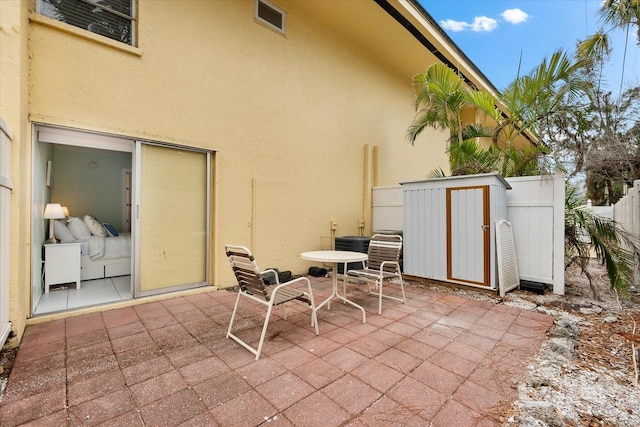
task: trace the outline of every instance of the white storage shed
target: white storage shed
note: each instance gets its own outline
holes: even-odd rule
[[[503,177],[495,173],[429,179],[401,183],[403,190],[404,222],[404,273],[411,275],[466,285],[497,289],[498,282],[495,241],[495,221],[507,220],[507,202],[506,191],[512,188]]]

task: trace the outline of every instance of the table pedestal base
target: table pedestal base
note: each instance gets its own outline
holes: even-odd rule
[[[330,296],[320,304],[316,306],[316,311],[326,304],[328,309],[330,310],[330,306],[332,299],[337,298],[343,301],[343,303],[347,303],[361,310],[362,311],[363,323],[366,323],[366,313],[363,307],[351,301],[346,298],[346,293],[344,296],[339,294],[337,290],[337,263],[335,263],[332,273],[332,292]],[[347,263],[345,263],[344,268],[345,274],[347,270]],[[344,279],[346,282],[346,277]]]

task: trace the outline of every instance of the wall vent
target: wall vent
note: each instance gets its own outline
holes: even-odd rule
[[[260,23],[280,33],[285,34],[286,12],[272,3],[266,0],[256,0],[255,7],[255,19]]]

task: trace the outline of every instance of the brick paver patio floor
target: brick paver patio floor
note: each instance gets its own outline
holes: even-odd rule
[[[260,360],[225,335],[236,294],[228,291],[205,292],[32,325],[26,329],[0,408],[0,425],[77,426],[85,425],[134,426],[377,426],[484,426],[501,425],[499,414],[517,395],[516,384],[523,379],[529,358],[537,352],[553,322],[553,317],[488,301],[473,300],[421,286],[408,285],[406,305],[384,300],[382,316],[377,314],[377,300],[355,287],[348,288],[352,299],[367,308],[367,324],[362,324],[361,311],[336,301],[318,312],[320,333],[317,337],[310,326],[309,312],[302,305],[289,311],[285,321],[280,309],[274,311]],[[236,329],[243,338],[257,342],[263,313],[243,300]],[[329,294],[330,278],[311,278],[316,302]]]

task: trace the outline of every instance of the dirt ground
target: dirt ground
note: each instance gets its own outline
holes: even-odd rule
[[[7,381],[12,367],[18,350],[17,348],[12,347],[5,345],[0,352],[0,405],[2,401],[2,395],[6,386]]]
[[[507,425],[532,426],[640,426],[640,389],[638,385],[638,363],[640,344],[640,289],[632,287],[626,295],[619,295],[612,291],[603,266],[592,261],[589,269],[593,277],[593,284],[602,301],[595,300],[588,280],[577,268],[567,272],[565,280],[566,295],[560,296],[549,293],[538,295],[517,291],[507,296],[506,304],[531,304],[533,309],[555,315],[557,327],[551,331],[550,339],[529,366],[527,380],[519,385],[519,400],[513,403]],[[574,330],[575,335],[564,332]]]
[[[593,261],[589,269],[593,276],[593,283],[602,301],[595,300],[588,279],[576,268],[566,272],[564,297],[547,291],[542,295],[520,290],[511,291],[502,302],[495,294],[440,285],[429,285],[445,292],[451,292],[475,299],[486,299],[530,310],[540,311],[554,316],[560,332],[567,330],[576,332],[569,339],[561,338],[567,335],[550,332],[550,338],[529,366],[526,380],[518,385],[519,399],[503,410],[505,425],[533,427],[590,426],[640,426],[640,389],[638,385],[638,360],[640,345],[640,289],[632,287],[626,295],[619,295],[610,290],[604,268]],[[0,353],[0,396],[7,380],[18,349],[5,347]],[[566,348],[563,339],[568,343]]]

